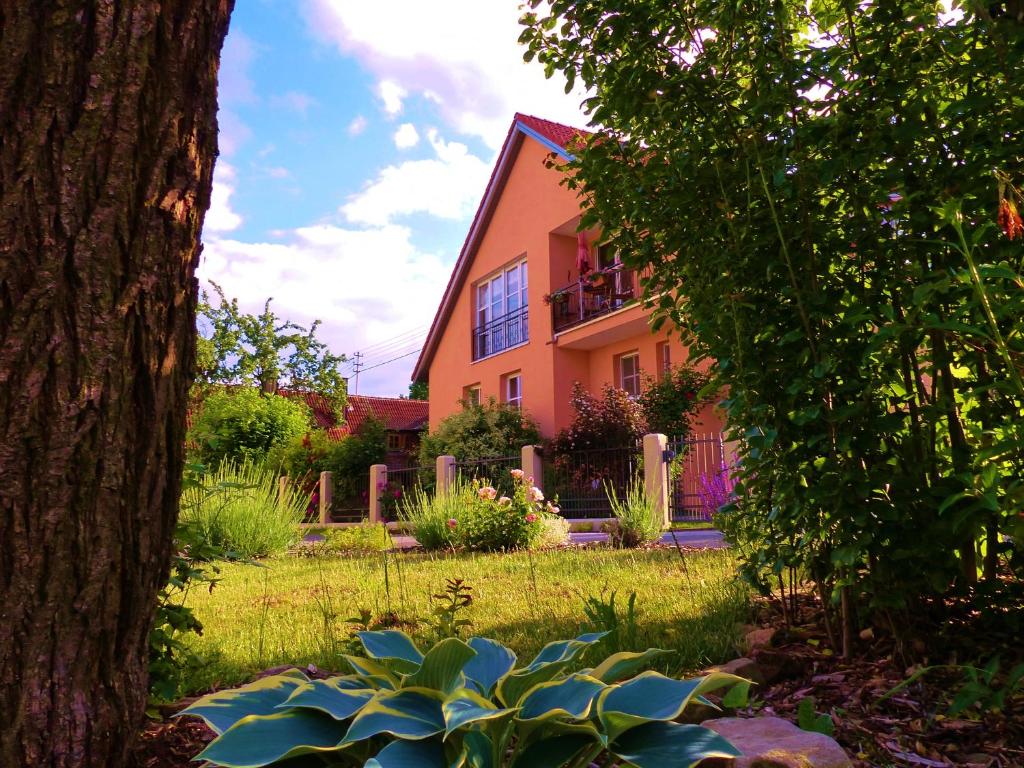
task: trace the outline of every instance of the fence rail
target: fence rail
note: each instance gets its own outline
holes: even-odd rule
[[[456,472],[463,481],[471,481],[475,480],[486,481],[498,490],[499,494],[511,496],[514,491],[514,482],[510,472],[514,469],[520,468],[521,457],[517,455],[500,457],[490,457],[456,462]]]
[[[614,448],[581,450],[557,455],[545,462],[544,490],[548,498],[557,498],[561,516],[568,518],[605,518],[613,515],[606,488],[612,487],[619,497],[623,497],[630,483],[639,476],[641,451],[638,445]]]

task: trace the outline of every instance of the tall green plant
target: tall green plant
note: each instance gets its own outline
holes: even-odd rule
[[[654,542],[660,539],[664,526],[664,516],[647,493],[642,476],[635,476],[626,487],[624,496],[620,499],[614,486],[606,481],[605,489],[616,524],[610,534],[612,542],[618,546],[627,547],[635,547]]]
[[[305,513],[306,499],[292,485],[280,490],[276,472],[250,461],[239,463],[224,461],[216,471],[203,476],[198,484],[185,490],[182,496],[181,520],[199,529],[203,540],[232,551],[243,557],[262,557],[283,553],[300,539],[299,525]]]
[[[585,104],[599,132],[574,147],[566,182],[587,195],[583,227],[602,223],[607,239],[641,275],[660,322],[677,325],[696,360],[711,360],[739,455],[737,502],[727,516],[729,536],[743,545],[745,575],[764,590],[786,586],[782,574],[791,566],[810,576],[843,630],[840,642],[847,651],[868,608],[889,613],[894,628],[925,599],[983,575],[994,580],[1014,546],[1002,534],[1018,535],[1024,492],[1024,398],[1016,385],[1024,360],[1024,300],[1018,190],[1024,180],[1021,132],[1024,125],[1024,25],[996,6],[968,2],[949,15],[933,0],[864,3],[775,1],[740,5],[700,0],[636,0],[610,8],[599,0],[531,0],[522,38],[528,56],[593,91]]]

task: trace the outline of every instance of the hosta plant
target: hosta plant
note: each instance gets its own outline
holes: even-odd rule
[[[602,638],[603,633],[586,634],[571,640],[549,643],[530,663],[518,666],[515,654],[495,641],[482,638],[442,640],[425,654],[400,630],[359,632],[366,657],[346,656],[354,674],[313,681],[295,669],[238,688],[214,693],[195,702],[180,714],[200,716],[219,735],[197,758],[218,766],[310,768],[325,766],[368,766],[372,768],[551,768],[585,766],[602,757],[615,764],[652,768],[694,765],[706,758],[739,755],[728,742],[708,728],[674,722],[692,700],[708,703],[701,694],[747,682],[722,672],[690,680],[676,680],[651,671],[637,673],[666,652],[654,648],[641,653],[616,653],[594,667],[572,672],[579,654]]]

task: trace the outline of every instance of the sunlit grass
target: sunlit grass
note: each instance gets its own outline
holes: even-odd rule
[[[206,663],[190,674],[188,688],[193,691],[244,681],[263,668],[286,664],[338,669],[337,645],[351,632],[344,620],[366,608],[378,616],[393,611],[413,634],[427,635],[432,594],[441,591],[447,578],[462,577],[473,587],[474,602],[466,615],[473,623],[471,634],[494,637],[528,659],[548,641],[569,637],[589,628],[582,610],[584,596],[617,590],[617,604],[624,606],[629,592],[637,592],[637,648],[662,647],[676,652],[662,668],[667,673],[681,673],[726,660],[734,652],[740,624],[747,619],[749,594],[735,579],[735,562],[727,550],[688,554],[684,561],[675,550],[570,549],[529,554],[414,554],[308,558],[290,557],[267,560],[260,566],[227,564],[213,593],[193,592],[189,599],[206,630],[190,642]]]

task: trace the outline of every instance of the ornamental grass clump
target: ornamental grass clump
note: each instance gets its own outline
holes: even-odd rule
[[[610,530],[610,539],[617,546],[633,548],[657,541],[661,537],[663,526],[663,515],[646,492],[643,481],[640,477],[635,477],[627,486],[624,498],[620,500],[614,487],[606,483],[606,491],[612,511],[618,524]]]
[[[299,525],[305,513],[306,499],[290,486],[281,491],[275,471],[248,460],[238,463],[226,459],[214,472],[204,475],[201,480],[182,493],[181,520],[196,527],[204,541],[245,558],[263,557],[284,553],[301,539]]]
[[[749,682],[723,672],[688,680],[676,680],[652,671],[639,672],[668,652],[660,649],[613,654],[596,666],[575,672],[580,655],[604,637],[602,632],[547,644],[529,664],[518,665],[515,653],[495,641],[479,637],[441,640],[424,655],[408,636],[396,630],[358,632],[366,656],[345,656],[354,673],[315,681],[294,669],[238,688],[204,696],[179,714],[200,716],[218,736],[197,758],[216,766],[366,766],[374,768],[473,766],[573,768],[597,761],[652,768],[690,766],[710,757],[734,757],[740,754],[727,740],[704,726],[674,723],[691,701],[707,702],[703,694],[730,688],[742,695]]]

